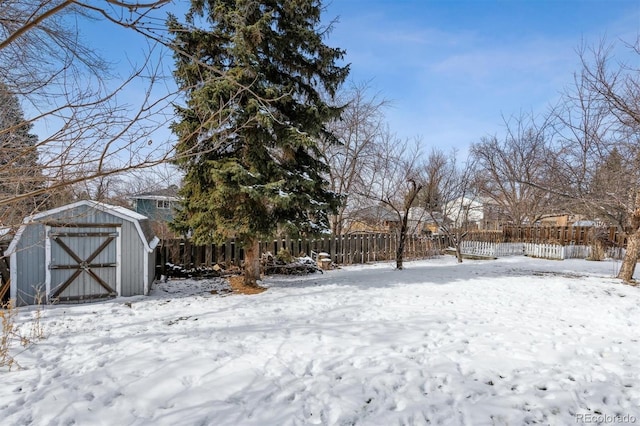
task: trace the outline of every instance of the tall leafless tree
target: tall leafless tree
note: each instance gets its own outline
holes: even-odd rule
[[[396,269],[404,269],[403,260],[404,248],[409,228],[410,209],[415,206],[418,197],[424,185],[420,140],[411,141],[401,140],[394,134],[387,129],[382,133],[376,146],[376,153],[371,174],[368,178],[369,185],[360,193],[370,200],[382,204],[394,212],[398,219],[396,229]]]
[[[439,229],[448,239],[455,249],[457,261],[463,263],[461,245],[469,231],[470,223],[474,217],[483,215],[482,207],[478,200],[474,179],[477,175],[471,160],[460,163],[455,150],[448,154],[438,149],[433,149],[426,160],[425,166],[425,190],[422,198],[424,207],[433,221],[438,225]]]
[[[325,140],[320,142],[320,149],[325,160],[329,167],[329,180],[332,190],[342,196],[342,204],[337,213],[331,217],[331,230],[334,235],[340,235],[348,230],[344,225],[349,222],[349,213],[362,206],[364,200],[359,195],[367,185],[376,154],[376,145],[382,133],[385,129],[384,120],[384,109],[390,102],[376,94],[370,94],[371,88],[368,83],[353,83],[337,97],[338,105],[346,105],[340,120],[336,120],[330,124],[330,129],[338,140],[338,144]]]
[[[622,61],[614,62],[613,46],[603,42],[591,48],[583,47],[579,51],[583,69],[575,77],[575,87],[565,94],[563,103],[554,112],[557,130],[556,145],[550,169],[555,175],[553,192],[562,197],[578,211],[614,224],[627,236],[627,249],[618,277],[631,283],[640,251],[640,69]],[[637,64],[640,57],[640,40],[631,46],[632,62]]]
[[[472,145],[470,152],[476,163],[478,174],[476,181],[480,195],[489,199],[498,207],[501,214],[508,223],[516,225],[534,224],[546,214],[552,213],[555,209],[547,191],[531,184],[533,182],[541,184],[547,176],[546,162],[548,138],[546,134],[548,125],[546,121],[537,125],[533,117],[521,115],[505,121],[506,135],[502,140],[495,136],[485,137],[478,143]]]

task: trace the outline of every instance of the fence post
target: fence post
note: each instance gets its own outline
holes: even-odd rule
[[[227,239],[224,244],[224,260],[225,264],[227,267],[231,266],[232,262],[231,241],[230,239]]]

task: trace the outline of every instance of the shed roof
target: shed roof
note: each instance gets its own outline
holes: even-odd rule
[[[125,220],[134,224],[140,238],[144,245],[146,250],[150,252],[154,250],[160,240],[154,235],[148,222],[148,218],[145,216],[129,209],[119,206],[115,206],[91,200],[82,200],[77,202],[45,211],[26,217],[23,222],[5,253],[6,256],[14,252],[24,230],[28,224],[33,223],[39,220],[61,212],[79,207],[84,206],[107,213]]]

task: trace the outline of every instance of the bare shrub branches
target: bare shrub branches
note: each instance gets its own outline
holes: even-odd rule
[[[370,94],[371,87],[367,83],[353,84],[338,96],[336,101],[337,105],[345,105],[341,118],[330,123],[328,127],[338,140],[337,144],[329,140],[321,140],[319,144],[320,151],[326,163],[329,167],[329,181],[331,190],[343,196],[343,202],[337,213],[331,219],[331,230],[336,236],[348,231],[349,216],[352,211],[363,206],[363,199],[359,195],[370,183],[368,179],[371,175],[373,163],[377,152],[375,147],[380,137],[385,130],[384,121],[384,109],[390,103],[376,94]]]
[[[500,208],[508,222],[518,225],[535,223],[545,214],[554,209],[546,191],[538,187],[545,184],[547,168],[546,160],[548,139],[547,134],[548,122],[537,124],[533,118],[522,115],[505,121],[506,135],[501,141],[495,136],[482,138],[481,142],[472,145],[471,154],[477,163],[478,173],[477,185],[481,195],[489,199]]]
[[[461,245],[469,230],[470,222],[476,222],[484,215],[483,206],[478,199],[476,188],[477,175],[472,158],[461,163],[455,150],[447,154],[438,149],[433,149],[430,153],[425,164],[425,189],[422,200],[423,205],[430,218],[447,237],[455,249],[458,262],[462,262]]]
[[[168,55],[180,55],[195,63],[200,60],[189,56],[173,43],[167,24],[166,6],[171,2],[164,0],[142,2],[109,0],[102,2],[89,2],[66,0],[10,0],[2,3],[0,14],[0,82],[4,84],[8,93],[19,98],[25,114],[10,126],[0,126],[0,139],[22,127],[37,129],[37,141],[29,147],[24,146],[6,156],[11,160],[0,163],[0,174],[21,190],[0,194],[0,206],[13,206],[35,198],[48,200],[34,204],[32,211],[65,202],[70,187],[89,181],[155,166],[178,159],[168,127],[174,118],[174,106],[179,104],[189,87],[176,88],[169,68],[163,61]],[[108,22],[146,43],[145,51],[137,63],[129,63],[129,69],[124,76],[112,74],[112,67],[78,37],[80,22]],[[38,157],[38,172],[45,184],[37,186],[25,185],[31,177],[17,166],[23,158],[34,155]],[[200,124],[200,128],[216,128],[232,131],[218,111],[212,111]],[[0,219],[0,226],[14,226],[21,221],[20,213],[9,219]],[[225,73],[202,63],[212,71],[213,78],[226,79]],[[252,90],[229,79],[238,92]],[[183,158],[197,154],[196,149],[179,153]],[[269,100],[257,99],[266,105]]]

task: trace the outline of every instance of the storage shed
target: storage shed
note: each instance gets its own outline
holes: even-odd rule
[[[159,240],[153,235],[147,217],[128,209],[88,200],[84,200],[27,217],[17,232],[5,254],[10,256],[11,297],[19,305],[73,301],[88,301],[107,297],[142,295],[147,295],[155,275],[154,250]]]

